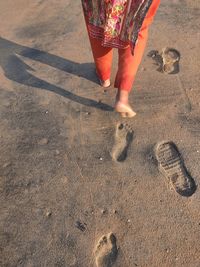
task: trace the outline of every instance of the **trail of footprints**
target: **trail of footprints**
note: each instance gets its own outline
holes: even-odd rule
[[[194,180],[188,171],[184,163],[184,161],[176,145],[171,141],[164,141],[157,143],[154,147],[154,155],[156,159],[159,171],[166,177],[175,191],[182,196],[188,197],[194,194],[196,190],[196,185]],[[116,238],[113,233],[109,233],[109,234],[102,236],[98,242],[94,252],[96,267],[112,267],[116,260],[118,254],[118,250],[116,242]],[[116,127],[114,145],[112,150],[111,155],[114,161],[118,162],[122,162],[126,160],[128,153],[130,147],[134,137],[134,133],[131,127],[127,124],[122,123],[118,123]],[[158,71],[169,74],[175,74],[179,72],[179,67],[180,53],[176,50],[172,48],[163,48],[161,52],[153,50],[148,54],[156,63],[159,67]]]
[[[163,141],[156,144],[154,148],[154,152],[160,172],[167,178],[176,192],[183,196],[189,197],[194,193],[196,189],[196,185],[194,180],[189,173],[186,167],[179,151],[176,145],[171,141]],[[128,124],[120,123],[116,126],[115,138],[115,142],[112,150],[111,155],[114,160],[118,162],[122,162],[126,160],[128,150],[132,142],[134,133],[131,127]]]
[[[160,171],[169,181],[173,187],[176,192],[183,196],[189,197],[194,193],[196,189],[196,185],[194,180],[189,173],[186,167],[179,151],[176,145],[171,141],[163,141],[156,144],[154,148],[154,152],[158,165]],[[109,233],[109,234],[102,236],[98,242],[94,251],[95,261],[97,267],[112,267],[116,260],[118,254],[118,250],[116,242],[116,238],[113,233]],[[127,151],[130,146],[133,139],[133,131],[131,127],[127,124],[119,123],[116,127],[115,138],[115,142],[111,154],[112,157],[115,161],[120,162],[125,161],[127,157]]]
[[[176,145],[171,141],[163,141],[156,144],[154,148],[154,154],[157,161],[158,167],[160,171],[169,181],[176,192],[183,196],[189,197],[194,193],[196,189],[196,185],[194,180],[189,173],[186,167],[179,151]],[[95,261],[97,267],[112,267],[116,260],[117,259],[118,251],[115,234],[110,233],[109,234],[102,236],[98,242],[94,251]],[[126,160],[128,150],[132,142],[134,133],[131,127],[128,124],[120,123],[116,125],[115,138],[115,142],[112,150],[111,155],[114,160],[118,162],[122,162]]]

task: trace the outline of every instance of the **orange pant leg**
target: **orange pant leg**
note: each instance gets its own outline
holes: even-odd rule
[[[89,36],[89,38],[92,50],[94,60],[96,68],[96,71],[99,78],[100,79],[103,81],[110,79],[111,73],[112,61],[113,53],[113,49],[109,47],[104,47],[101,45],[101,41],[95,38],[93,38]]]
[[[130,46],[124,49],[118,49],[118,53],[119,57],[118,62],[118,70],[115,81],[115,87],[119,89],[119,90],[123,90],[130,91],[133,83],[144,52],[146,45],[148,37],[148,29],[156,13],[158,7],[160,3],[160,0],[154,0],[148,12],[144,21],[138,37],[137,43],[134,50],[134,55],[132,55]]]
[[[89,33],[88,24],[87,18],[85,16],[85,21],[87,30],[92,52],[97,74],[100,80],[105,81],[108,79],[110,79],[112,63],[113,51],[113,49],[109,47],[103,47],[101,44],[101,40],[100,40],[96,38],[92,38]]]

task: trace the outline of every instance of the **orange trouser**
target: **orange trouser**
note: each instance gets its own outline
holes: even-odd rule
[[[137,43],[134,49],[134,55],[132,55],[130,46],[129,45],[125,48],[121,49],[118,49],[118,70],[116,75],[115,82],[114,86],[120,90],[130,91],[132,87],[135,77],[145,49],[148,37],[148,30],[149,26],[153,20],[161,0],[154,0],[145,18],[140,31],[139,34]],[[91,46],[97,73],[99,78],[104,81],[110,79],[113,53],[113,49],[109,47],[103,47],[100,40],[89,36]]]

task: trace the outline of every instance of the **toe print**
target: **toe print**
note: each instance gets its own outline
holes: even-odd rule
[[[117,258],[118,251],[116,243],[116,238],[113,233],[109,233],[106,237],[105,234],[99,241],[95,250],[95,256],[96,266],[99,267],[112,267]]]

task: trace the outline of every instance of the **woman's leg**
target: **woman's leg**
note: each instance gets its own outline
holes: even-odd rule
[[[115,109],[119,112],[124,116],[134,117],[135,113],[131,108],[128,103],[128,97],[130,92],[139,66],[145,49],[148,37],[148,28],[153,20],[154,17],[160,2],[160,0],[154,0],[150,8],[144,21],[141,29],[139,33],[138,40],[134,50],[134,55],[132,55],[130,46],[127,46],[127,48],[118,50],[119,57],[118,70],[115,81],[115,87],[118,88],[118,93],[117,93]]]
[[[124,49],[119,49],[118,52],[119,57],[118,70],[115,81],[115,87],[119,89],[118,90],[116,98],[116,103],[115,107],[116,111],[122,113],[122,116],[127,117],[125,116],[132,117],[136,115],[136,114],[131,108],[128,102],[129,93],[130,93],[135,77],[145,49],[148,37],[148,29],[146,28],[140,31],[137,44],[135,47],[134,52],[134,57],[132,54],[130,46]]]
[[[85,19],[89,38],[93,56],[96,68],[96,72],[102,86],[106,87],[110,86],[110,80],[112,63],[113,51],[113,49],[109,47],[103,47],[101,44],[101,40],[100,40],[96,38],[92,38],[89,33],[89,29],[87,19]]]
[[[95,64],[96,68],[96,71],[99,78],[102,86],[106,87],[110,86],[110,80],[112,63],[113,51],[113,49],[108,47],[104,47],[101,45],[101,41],[95,38],[93,38],[89,36],[91,47]]]

